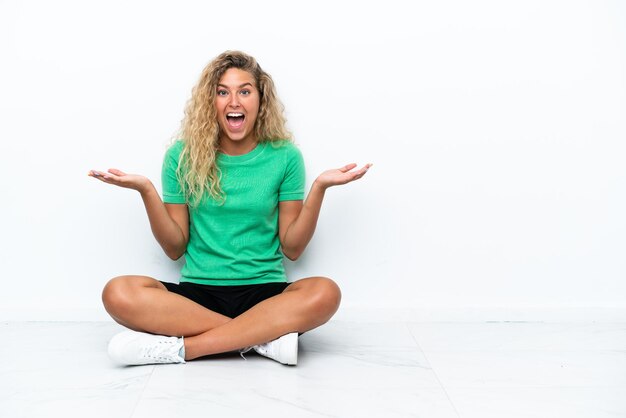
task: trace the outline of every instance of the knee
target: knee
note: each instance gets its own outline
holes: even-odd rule
[[[314,293],[313,294],[312,302],[318,312],[331,316],[338,310],[341,300],[341,291],[338,285],[333,280],[323,277],[317,279]]]
[[[111,279],[105,286],[102,293],[102,300],[105,308],[112,316],[128,310],[131,305],[130,298],[131,300],[131,290],[128,281],[128,276],[122,276]]]

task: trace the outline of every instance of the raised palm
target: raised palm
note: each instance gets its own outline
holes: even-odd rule
[[[359,170],[351,171],[358,165],[351,163],[341,168],[328,170],[320,174],[316,180],[320,185],[326,188],[338,185],[342,185],[359,179],[364,176],[372,164],[367,164]]]
[[[104,172],[93,170],[91,170],[88,175],[98,179],[106,183],[115,185],[121,187],[132,189],[142,192],[144,190],[150,185],[150,181],[146,176],[125,173],[117,169],[110,169],[106,172]]]

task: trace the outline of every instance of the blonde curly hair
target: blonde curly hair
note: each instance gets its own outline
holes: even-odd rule
[[[200,203],[207,192],[211,198],[223,202],[225,197],[220,184],[221,174],[216,162],[219,148],[220,128],[218,123],[215,102],[218,83],[225,72],[232,67],[249,72],[254,78],[260,97],[259,112],[255,123],[254,132],[258,142],[292,140],[291,134],[286,128],[286,120],[283,113],[284,107],[277,96],[275,87],[271,76],[263,70],[253,57],[240,51],[226,51],[218,56],[205,67],[198,82],[192,91],[192,95],[186,104],[185,113],[178,136],[184,142],[178,165],[177,176],[184,192],[188,203],[195,206]]]

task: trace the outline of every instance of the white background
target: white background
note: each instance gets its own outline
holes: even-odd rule
[[[227,48],[251,53],[273,77],[287,110],[288,123],[306,159],[308,185],[320,171],[352,162],[375,164],[363,181],[328,191],[316,235],[302,259],[287,266],[291,280],[311,275],[331,276],[343,287],[345,311],[361,308],[375,317],[384,307],[425,314],[450,310],[461,316],[481,311],[502,320],[534,310],[607,310],[626,311],[626,7],[619,1],[561,1],[285,2],[42,1],[0,1],[0,114],[1,266],[0,319],[108,319],[99,299],[102,286],[113,276],[139,273],[175,282],[181,264],[168,259],[153,240],[140,198],[135,192],[116,188],[87,177],[88,170],[114,167],[149,176],[159,187],[162,156],[183,115],[184,105],[205,64]]]

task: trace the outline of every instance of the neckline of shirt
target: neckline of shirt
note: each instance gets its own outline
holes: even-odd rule
[[[255,158],[261,154],[264,150],[266,145],[265,143],[257,143],[256,147],[248,153],[240,155],[230,155],[223,153],[218,153],[217,160],[218,162],[228,164],[239,164],[247,162]]]

